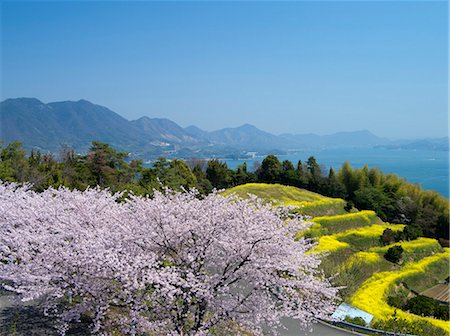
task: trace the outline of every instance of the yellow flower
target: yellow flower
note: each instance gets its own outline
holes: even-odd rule
[[[386,302],[386,297],[390,289],[395,285],[401,282],[405,277],[420,273],[425,273],[432,264],[449,258],[450,254],[448,248],[444,252],[435,254],[427,257],[417,262],[408,264],[397,271],[389,272],[381,272],[373,274],[368,280],[366,280],[350,299],[351,304],[372,314],[376,318],[384,320],[392,316],[395,308],[389,306]],[[425,320],[440,328],[450,331],[450,325],[448,322],[427,317],[418,316],[407,312],[401,311],[397,309],[397,314],[399,318],[403,318],[409,321]]]

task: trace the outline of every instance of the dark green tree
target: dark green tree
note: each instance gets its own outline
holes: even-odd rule
[[[307,187],[309,183],[310,175],[305,166],[300,159],[297,164],[297,173],[299,182],[297,186],[303,188]]]
[[[421,228],[418,225],[412,224],[408,225],[407,224],[401,233],[400,238],[405,241],[415,240],[416,239],[421,236],[423,236],[423,232]]]
[[[196,188],[201,194],[207,194],[211,192],[213,188],[211,182],[207,179],[206,174],[203,170],[202,165],[203,164],[195,164],[195,165],[192,170],[192,172],[195,176],[197,181]]]
[[[406,310],[408,310],[412,313],[421,316],[434,316],[438,307],[439,306],[437,302],[431,298],[425,296],[419,295],[410,299],[409,299],[405,307]]]
[[[275,155],[268,155],[262,162],[257,173],[258,179],[259,182],[272,183],[276,183],[280,182],[280,176],[282,169],[282,165],[278,159]]]
[[[383,257],[387,260],[394,263],[398,263],[401,259],[402,258],[403,250],[402,246],[398,245],[396,245],[394,246],[389,248]]]
[[[380,237],[380,241],[383,246],[389,245],[395,242],[396,242],[396,238],[397,236],[395,232],[392,229],[388,228],[386,229],[385,229]]]
[[[389,221],[392,215],[395,210],[395,200],[394,200],[388,196],[390,195],[377,188],[369,186],[368,186],[358,189],[354,192],[353,202],[358,209],[363,209],[374,210],[380,218],[384,221]]]
[[[127,157],[127,153],[117,151],[105,143],[93,141],[88,154],[86,157],[86,164],[94,178],[95,184],[104,187],[112,187],[117,186],[121,175],[121,171],[125,168],[126,164],[124,159]]]
[[[341,198],[345,198],[345,189],[343,185],[338,179],[333,168],[330,168],[328,177],[325,182],[324,186],[324,190],[327,196]]]
[[[231,172],[228,168],[227,164],[216,159],[208,161],[206,172],[206,177],[211,183],[214,188],[221,189],[229,187],[231,183],[232,179]]]
[[[6,147],[2,148],[0,155],[0,179],[7,181],[11,181],[24,182],[28,180],[26,178],[28,173],[28,161],[26,157],[26,152],[24,151],[20,142],[10,142]]]
[[[358,178],[349,162],[345,161],[338,173],[338,177],[339,181],[343,184],[345,188],[346,194],[348,200],[353,200],[355,191],[357,191],[359,187],[359,182]]]
[[[309,177],[308,189],[317,192],[321,193],[319,192],[325,193],[326,191],[324,187],[326,184],[322,175],[322,173],[321,169],[314,156],[310,156],[307,161],[306,166],[307,164],[307,169],[309,173],[310,179]]]
[[[234,179],[233,177],[234,183],[232,184],[237,185],[244,184],[249,182],[249,174],[247,170],[247,163],[245,162],[240,165],[238,165],[234,174]]]
[[[301,183],[300,183],[298,171],[294,168],[294,166],[291,161],[285,159],[282,163],[282,170],[280,173],[280,182],[285,185],[289,185],[299,187],[301,187]]]

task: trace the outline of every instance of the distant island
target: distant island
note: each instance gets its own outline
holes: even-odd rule
[[[308,149],[358,148],[412,149],[449,151],[449,137],[394,141],[377,136],[366,130],[350,132],[342,132],[322,136],[314,134],[288,134],[274,135],[247,124],[234,128],[226,128],[209,132],[192,125],[184,128],[169,119],[142,117],[131,122],[106,107],[94,104],[86,100],[44,103],[35,98],[15,98],[6,100],[0,103],[0,139],[6,144],[19,140],[26,150],[38,149],[44,152],[57,153],[62,146],[68,146],[83,154],[87,152],[92,140],[106,142],[119,150],[129,152],[131,156],[147,160],[153,160],[162,156],[170,158],[209,158],[213,157],[234,158],[247,158],[254,155],[285,154]]]

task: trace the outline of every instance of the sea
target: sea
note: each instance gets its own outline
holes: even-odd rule
[[[331,166],[337,171],[346,160],[355,168],[363,167],[366,163],[370,168],[380,168],[385,174],[394,173],[412,183],[420,185],[423,189],[435,191],[448,198],[449,196],[449,151],[415,150],[387,149],[379,148],[364,149],[356,148],[350,149],[335,149],[309,150],[301,151],[285,155],[276,155],[280,161],[289,160],[296,166],[298,161],[306,162],[310,156],[314,156],[319,164],[325,167],[327,172]],[[243,162],[247,162],[248,170],[252,170],[263,160],[265,156],[257,156],[250,159],[224,159],[220,161],[226,162],[229,168],[234,169]]]

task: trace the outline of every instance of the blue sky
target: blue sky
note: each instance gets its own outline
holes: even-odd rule
[[[2,32],[2,99],[14,97],[35,97],[45,102],[84,99],[106,106],[130,120],[143,116],[168,118],[184,126],[194,124],[206,130],[211,130],[249,123],[272,133],[306,133],[329,134],[334,132],[367,129],[378,135],[393,138],[445,137],[448,133],[448,2],[339,1],[287,2],[11,2],[2,1]]]

